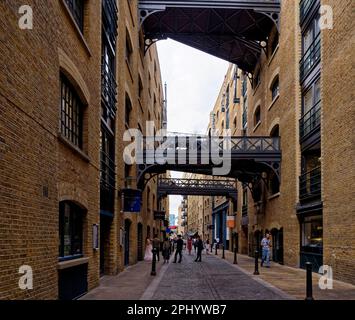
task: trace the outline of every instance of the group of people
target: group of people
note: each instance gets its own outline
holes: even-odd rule
[[[153,254],[157,255],[156,256],[156,261],[160,261],[160,251],[161,251],[165,263],[169,263],[170,258],[172,251],[172,246],[176,245],[175,257],[174,258],[174,263],[182,263],[182,252],[184,248],[184,241],[179,234],[176,240],[172,240],[167,237],[162,244],[157,234],[153,236],[155,237],[152,240],[147,237],[146,242],[146,246],[144,260],[147,261],[153,261]],[[195,249],[196,257],[195,262],[202,262],[202,253],[205,248],[208,255],[209,254],[210,244],[208,239],[205,244],[199,235],[194,239],[190,237],[187,241],[187,249],[190,256],[192,251],[192,247],[196,248]]]
[[[153,259],[153,254],[157,255],[156,256],[156,261],[160,261],[161,242],[157,235],[158,234],[154,235],[154,239],[152,240],[147,237],[146,242],[146,246],[144,260],[147,261],[152,261]],[[164,261],[164,263],[168,263],[170,259],[172,243],[171,245],[171,239],[167,238],[163,241],[162,246],[162,254]]]
[[[177,240],[172,240],[167,237],[162,244],[160,240],[157,235],[154,235],[154,240],[146,239],[146,247],[144,261],[152,261],[154,252],[156,255],[156,261],[160,261],[160,251],[162,251],[162,255],[165,263],[169,263],[170,258],[174,244],[176,242],[176,250],[174,259],[174,263],[182,263],[182,252],[184,248],[184,242],[181,235],[178,235]],[[207,238],[205,244],[199,235],[195,238],[189,237],[187,241],[186,248],[190,256],[192,253],[193,246],[196,254],[195,262],[202,262],[202,253],[205,248],[206,250],[206,254],[209,254],[210,248],[210,243]],[[270,268],[271,242],[271,237],[269,232],[267,232],[261,242],[262,252],[262,256],[261,265]],[[176,260],[179,258],[179,261]]]

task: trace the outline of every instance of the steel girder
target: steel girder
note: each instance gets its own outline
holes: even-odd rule
[[[190,195],[213,196],[225,196],[237,200],[237,196],[236,181],[230,180],[221,179],[217,180],[207,179],[176,179],[162,178],[158,180],[158,196],[163,197],[169,195]]]
[[[278,27],[280,11],[280,0],[256,0],[252,1],[242,0],[237,1],[231,0],[200,1],[194,0],[177,1],[169,0],[164,1],[152,0],[139,0],[139,12],[146,42],[146,48],[157,41],[169,38],[180,42],[238,65],[241,69],[252,73],[263,49],[262,43],[267,41],[271,31],[274,26]]]
[[[152,178],[169,170],[174,171],[185,172],[212,176],[215,168],[220,168],[223,164],[216,164],[215,160],[223,154],[230,158],[231,170],[226,174],[221,174],[218,176],[237,179],[241,182],[246,183],[253,183],[261,178],[263,173],[274,173],[280,181],[281,159],[280,138],[268,137],[230,137],[188,136],[179,136],[165,137],[165,141],[153,144],[153,148],[149,148],[149,144],[154,141],[154,137],[143,137],[142,146],[142,150],[137,150],[137,155],[141,161],[137,166],[137,184],[139,189],[144,189],[147,182]],[[213,140],[219,141],[212,148]],[[160,154],[158,151],[161,146]]]

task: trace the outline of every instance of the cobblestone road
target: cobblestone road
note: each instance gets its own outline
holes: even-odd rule
[[[194,256],[189,256],[185,254],[181,264],[170,263],[169,265],[162,268],[160,276],[152,283],[141,299],[148,300],[230,300],[277,300],[289,298],[281,291],[259,280],[255,280],[240,269],[223,260],[219,259],[212,255],[204,255],[202,263],[193,262]]]

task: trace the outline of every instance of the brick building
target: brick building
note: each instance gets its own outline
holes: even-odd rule
[[[33,9],[33,30],[24,30],[19,27],[21,1],[1,1],[0,6],[0,215],[0,299],[68,299],[75,298],[97,286],[101,275],[118,273],[126,266],[143,259],[144,239],[161,233],[163,222],[153,219],[154,210],[168,210],[168,200],[158,201],[156,193],[156,179],[149,182],[143,195],[140,213],[126,213],[123,198],[138,194],[135,182],[135,167],[127,167],[123,161],[123,132],[130,127],[145,131],[146,121],[153,121],[157,130],[162,127],[164,98],[156,47],[152,45],[145,55],[136,11],[137,1],[93,1],[65,0],[41,2],[31,0],[26,2]],[[29,265],[33,271],[33,290],[21,290],[18,285],[20,276],[19,267]]]
[[[281,183],[272,175],[262,177],[266,183],[260,183],[253,195],[249,186],[238,184],[239,199],[237,205],[222,197],[205,198],[200,202],[206,206],[212,200],[212,207],[206,209],[214,222],[209,236],[221,238],[230,250],[237,246],[240,253],[253,255],[256,249],[260,250],[260,239],[267,230],[272,234],[272,259],[282,264],[303,268],[308,260],[313,263],[314,271],[318,272],[321,265],[332,266],[334,278],[355,283],[355,269],[352,262],[355,258],[353,237],[354,221],[352,215],[354,204],[352,193],[348,188],[354,176],[352,166],[354,151],[351,135],[354,120],[351,96],[352,92],[348,69],[352,62],[351,51],[351,1],[284,1],[282,3],[279,34],[275,27],[253,73],[248,75],[231,64],[212,112],[208,129],[230,129],[232,135],[262,136],[281,137],[282,161],[281,166]],[[334,29],[320,28],[320,19],[329,24],[330,20],[324,18],[331,8],[334,21]],[[199,214],[198,204],[194,204],[189,213],[194,221]],[[321,5],[330,5],[322,8],[326,12],[320,13]],[[215,219],[222,213],[222,218]]]

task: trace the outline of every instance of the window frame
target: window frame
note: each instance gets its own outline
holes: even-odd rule
[[[72,201],[63,201],[59,203],[59,248],[58,257],[59,261],[66,261],[81,258],[84,256],[84,219],[85,211]],[[68,255],[65,254],[65,225],[64,218],[67,213],[69,216],[69,230],[68,230],[70,238],[70,254]],[[77,235],[79,238],[78,245],[79,243],[79,253],[74,253],[74,247],[78,244],[75,244],[75,236],[72,236],[79,231]],[[74,220],[79,217],[80,218],[79,229],[75,229],[78,227],[74,222]]]
[[[84,31],[84,15],[85,1],[83,0],[65,0],[65,3],[71,14],[77,26],[83,35]]]
[[[84,142],[83,143],[84,110],[84,104],[81,99],[77,91],[66,75],[64,73],[60,73],[60,131],[63,137],[64,137],[72,144],[77,147],[82,151]],[[74,123],[74,121],[74,115],[76,119]]]

